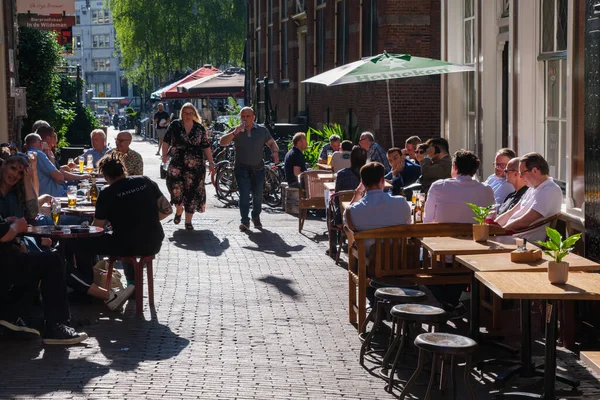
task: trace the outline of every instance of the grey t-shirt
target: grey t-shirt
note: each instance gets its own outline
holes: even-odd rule
[[[250,132],[245,130],[237,135],[233,140],[235,149],[235,167],[242,166],[260,168],[264,167],[263,166],[264,145],[272,139],[270,132],[263,126],[255,123]]]

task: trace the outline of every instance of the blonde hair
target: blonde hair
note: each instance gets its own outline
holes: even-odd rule
[[[94,134],[102,134],[102,135],[106,140],[106,135],[104,131],[101,129],[95,129],[91,132],[90,137],[91,138],[93,138]]]
[[[183,120],[183,113],[184,109],[189,108],[193,110],[195,115],[194,114],[193,120],[198,123],[201,123],[201,118],[199,115],[197,110],[193,104],[189,102],[187,102],[181,107],[179,115],[179,119]]]

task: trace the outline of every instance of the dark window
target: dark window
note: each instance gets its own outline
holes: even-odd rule
[[[349,27],[348,19],[349,9],[347,1],[343,0],[336,4],[337,31],[336,36],[336,66],[340,66],[346,64],[348,61],[348,49]]]
[[[325,57],[325,7],[324,5],[316,11],[316,21],[315,25],[316,29],[316,39],[315,43],[316,47],[316,56],[315,65],[318,73],[322,72],[324,71]]]
[[[377,13],[377,0],[364,0],[362,10],[363,14],[362,35],[362,56],[369,56],[378,54],[377,47],[377,36],[378,32]]]
[[[284,80],[288,79],[288,20],[286,20],[281,22],[280,44],[281,52],[281,79]]]

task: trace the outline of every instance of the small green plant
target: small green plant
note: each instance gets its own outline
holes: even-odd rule
[[[339,124],[332,123],[334,124],[324,124],[322,129],[320,130],[309,127],[306,133],[308,147],[303,153],[305,160],[309,167],[314,168],[319,160],[319,156],[323,146],[328,143],[331,136],[335,134],[341,137],[342,139],[343,135],[342,129]],[[288,151],[294,145],[290,140],[288,147]]]
[[[241,120],[239,115],[241,110],[241,107],[233,97],[228,97],[228,102],[225,108],[230,116],[229,117],[227,123],[229,126],[234,127],[240,124]]]
[[[558,231],[549,227],[545,227],[548,240],[546,241],[538,241],[537,244],[541,246],[544,253],[553,258],[555,262],[559,263],[573,249],[574,244],[580,239],[582,234],[580,233],[572,235],[563,241],[562,237]]]
[[[478,205],[471,203],[464,203],[469,206],[476,216],[472,218],[481,225],[485,225],[485,221],[489,214],[491,214],[493,209],[494,205],[490,205],[485,207],[476,206]]]

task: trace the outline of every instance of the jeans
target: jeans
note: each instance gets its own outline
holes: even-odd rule
[[[252,212],[252,218],[258,218],[261,212],[263,197],[265,176],[264,167],[258,170],[248,167],[236,166],[234,172],[238,187],[240,197],[239,202],[239,206],[241,217],[241,223],[248,226],[250,221],[248,216],[250,209],[250,194],[252,194],[253,207]]]

